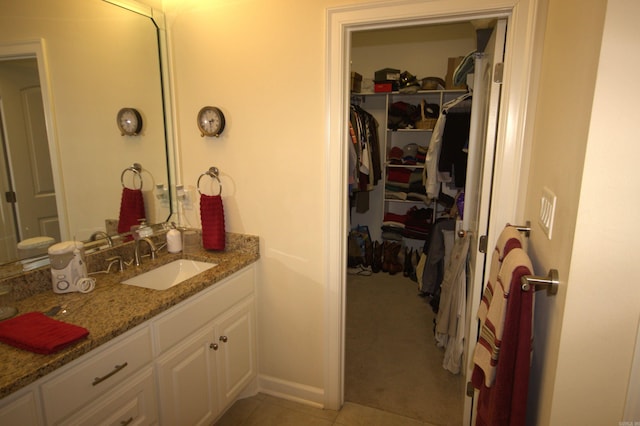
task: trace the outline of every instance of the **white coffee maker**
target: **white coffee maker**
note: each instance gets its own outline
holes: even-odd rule
[[[87,279],[87,272],[84,253],[84,243],[75,241],[65,241],[49,246],[48,253],[50,259],[53,289],[54,293],[87,292],[93,290],[92,280]]]

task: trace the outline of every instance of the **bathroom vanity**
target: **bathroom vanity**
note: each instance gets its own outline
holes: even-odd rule
[[[46,290],[16,302],[19,312],[46,311],[57,304],[63,309],[53,318],[89,329],[88,338],[52,355],[40,355],[0,344],[0,360],[5,370],[0,378],[0,423],[4,425],[95,424],[211,424],[242,392],[253,393],[257,374],[255,285],[256,263],[259,257],[258,237],[234,235],[228,239],[227,250],[220,252],[201,252],[188,255],[189,259],[212,262],[217,265],[171,288],[161,291],[121,284],[121,281],[143,271],[130,269],[97,276],[96,289],[89,294],[75,293],[61,295]],[[143,263],[143,270],[154,268],[184,256],[165,253],[156,260]]]

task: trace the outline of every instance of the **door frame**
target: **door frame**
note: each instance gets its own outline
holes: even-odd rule
[[[502,93],[499,112],[488,241],[488,247],[493,247],[500,231],[507,223],[521,220],[523,199],[517,195],[525,193],[531,132],[526,125],[535,110],[535,92],[539,67],[536,61],[541,55],[541,44],[537,37],[544,22],[541,12],[547,0],[434,0],[429,2],[410,0],[404,1],[356,5],[327,9],[326,85],[327,131],[326,151],[325,236],[324,247],[325,261],[324,408],[338,410],[344,403],[344,348],[346,293],[346,243],[348,210],[347,187],[347,127],[349,108],[349,58],[351,33],[358,30],[463,21],[485,18],[506,18],[508,22]]]

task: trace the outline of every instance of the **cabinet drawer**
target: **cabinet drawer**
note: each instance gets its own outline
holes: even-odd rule
[[[61,425],[103,426],[112,425],[144,425],[157,424],[158,418],[158,413],[154,379],[152,366],[149,366],[99,399],[91,406],[83,408],[81,412],[63,421]]]
[[[199,294],[197,300],[188,300],[153,322],[158,353],[162,353],[212,320],[219,315],[227,310],[246,297],[254,292],[254,267],[250,266],[222,281],[204,294]]]
[[[73,363],[59,373],[54,373],[52,378],[43,383],[41,387],[46,417],[48,422],[55,423],[80,407],[84,406],[125,380],[142,367],[151,362],[152,353],[149,327],[144,328],[122,338],[106,347],[97,349],[80,358],[77,363]]]

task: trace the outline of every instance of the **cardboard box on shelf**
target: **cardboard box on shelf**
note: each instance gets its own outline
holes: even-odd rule
[[[360,93],[362,88],[362,75],[356,72],[352,71],[351,74],[351,92],[356,93]]]
[[[466,84],[463,84],[456,86],[453,83],[453,75],[456,68],[461,62],[465,58],[462,56],[454,57],[448,58],[448,64],[447,73],[445,79],[445,89],[450,90],[464,90],[467,88]]]
[[[389,81],[398,81],[400,78],[400,70],[396,69],[389,68],[385,68],[374,72],[374,81],[378,82]]]

